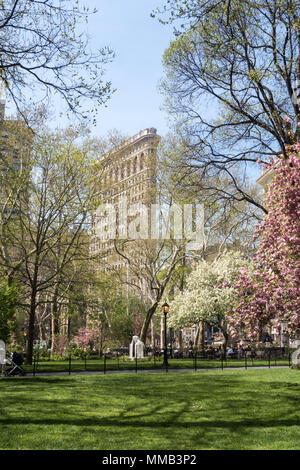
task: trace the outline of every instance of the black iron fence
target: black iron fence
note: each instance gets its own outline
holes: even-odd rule
[[[101,357],[84,355],[80,358],[70,355],[60,360],[53,361],[49,358],[44,358],[40,356],[38,352],[35,354],[32,366],[26,366],[27,373],[31,372],[34,376],[39,374],[60,373],[68,374],[77,373],[100,372],[104,374],[116,372],[134,372],[136,373],[149,370],[162,370],[167,372],[171,370],[201,370],[242,368],[246,370],[255,367],[263,367],[267,368],[276,367],[291,367],[291,357],[293,350],[286,348],[264,348],[266,349],[237,351],[232,354],[223,354],[222,351],[205,351],[187,350],[180,354],[175,351],[168,351],[168,363],[163,366],[163,351],[155,351],[147,350],[144,358],[131,358],[122,351],[113,351],[105,354]]]

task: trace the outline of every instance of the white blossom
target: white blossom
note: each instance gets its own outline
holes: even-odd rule
[[[224,318],[227,312],[232,308],[235,298],[234,283],[235,279],[240,273],[240,269],[244,267],[251,270],[252,262],[246,259],[238,252],[227,252],[216,259],[212,262],[206,261],[201,261],[187,279],[187,286],[184,292],[177,295],[171,303],[168,324],[175,328],[180,328],[190,326],[198,323],[203,320],[210,324],[219,325]]]

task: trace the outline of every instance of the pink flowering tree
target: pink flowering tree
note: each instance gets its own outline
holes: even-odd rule
[[[97,346],[101,339],[100,337],[100,333],[98,329],[93,329],[85,327],[83,327],[78,330],[77,335],[73,337],[72,342],[78,346],[83,352],[91,351],[95,351]]]
[[[300,332],[300,146],[296,145],[289,148],[289,160],[279,159],[270,163],[274,176],[268,192],[267,199],[268,213],[261,224],[257,227],[254,240],[260,242],[255,257],[256,270],[250,274],[246,269],[241,269],[241,274],[235,286],[237,302],[233,314],[227,316],[227,320],[230,326],[230,332],[233,337],[240,337],[242,331],[249,339],[256,340],[265,326],[273,326],[279,331],[281,323],[286,323],[290,337],[295,338]]]

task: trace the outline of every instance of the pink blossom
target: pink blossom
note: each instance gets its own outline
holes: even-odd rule
[[[259,332],[265,325],[279,327],[282,321],[288,324],[289,331],[295,333],[300,331],[300,316],[295,312],[300,312],[300,174],[300,145],[293,145],[289,150],[289,160],[270,161],[274,177],[269,189],[267,197],[268,213],[261,224],[256,227],[254,240],[259,240],[259,246],[255,255],[256,271],[250,276],[243,267],[240,276],[235,285],[236,295],[236,303],[233,314],[230,319],[231,329],[237,331],[243,330],[248,336]],[[286,117],[285,121],[290,122],[290,118]]]

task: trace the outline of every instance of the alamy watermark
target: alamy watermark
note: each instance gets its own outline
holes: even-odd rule
[[[126,196],[119,201],[118,205],[106,203],[99,206],[95,215],[95,234],[98,240],[104,241],[120,239],[143,240],[160,240],[173,239],[177,241],[185,241],[187,249],[192,250],[199,250],[203,247],[204,239],[204,204],[186,204],[182,205],[176,204],[169,205],[163,204],[156,204],[146,205],[142,203],[129,204]]]

